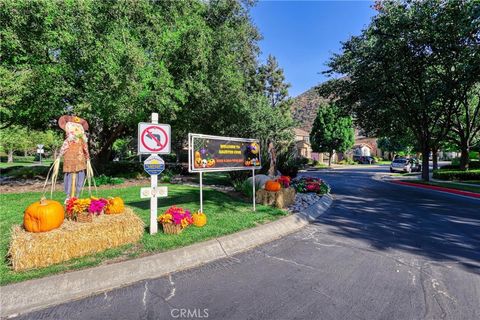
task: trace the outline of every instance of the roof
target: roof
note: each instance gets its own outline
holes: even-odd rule
[[[294,128],[294,132],[296,136],[309,136],[310,134],[306,131],[302,129],[298,128]]]

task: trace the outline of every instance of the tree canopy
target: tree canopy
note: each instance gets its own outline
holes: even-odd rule
[[[423,168],[422,177],[428,181],[428,155],[432,146],[438,146],[450,130],[453,116],[458,108],[458,101],[465,91],[473,87],[480,77],[480,8],[477,1],[461,0],[441,1],[437,0],[411,1],[384,1],[376,3],[377,14],[359,36],[355,36],[342,44],[342,52],[333,56],[328,64],[331,69],[327,72],[331,75],[341,74],[343,78],[331,80],[319,89],[321,94],[333,98],[345,110],[352,113],[354,117],[368,132],[383,136],[388,136],[403,128],[409,128],[420,146],[423,154]]]
[[[334,103],[319,106],[317,115],[314,121],[310,135],[311,146],[314,152],[329,152],[329,166],[331,165],[331,161],[334,151],[340,152],[344,152],[351,148],[354,144],[354,132],[352,120],[349,116],[343,116],[340,110]]]
[[[174,146],[177,151],[182,149],[188,132],[234,135],[268,138],[287,134],[293,124],[265,106],[269,104],[263,91],[254,84],[258,82],[258,42],[260,35],[249,16],[250,2],[189,0],[185,1],[36,1],[21,0],[3,2],[0,8],[1,29],[0,61],[0,113],[2,126],[20,125],[35,129],[43,129],[56,126],[55,120],[69,111],[86,119],[90,122],[90,142],[94,157],[103,161],[110,159],[113,142],[119,138],[135,135],[137,122],[148,120],[151,112],[158,112],[162,123],[170,123],[172,127]]]

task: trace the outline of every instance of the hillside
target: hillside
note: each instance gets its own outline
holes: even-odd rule
[[[302,129],[308,132],[310,132],[315,118],[317,113],[318,107],[325,99],[320,97],[316,92],[315,88],[312,88],[307,91],[294,98],[293,97],[292,112],[293,119],[299,123],[297,127]]]

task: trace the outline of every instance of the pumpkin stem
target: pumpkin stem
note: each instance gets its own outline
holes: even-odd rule
[[[40,204],[42,205],[46,205],[47,204],[46,197],[44,196],[42,196],[40,200]]]

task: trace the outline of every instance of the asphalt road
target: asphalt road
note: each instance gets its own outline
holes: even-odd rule
[[[480,201],[426,190],[390,184],[372,179],[375,174],[388,168],[357,168],[309,173],[327,179],[332,186],[335,200],[331,208],[313,224],[292,235],[242,254],[197,268],[154,280],[150,280],[95,296],[22,316],[22,319],[292,319],[480,319]]]

